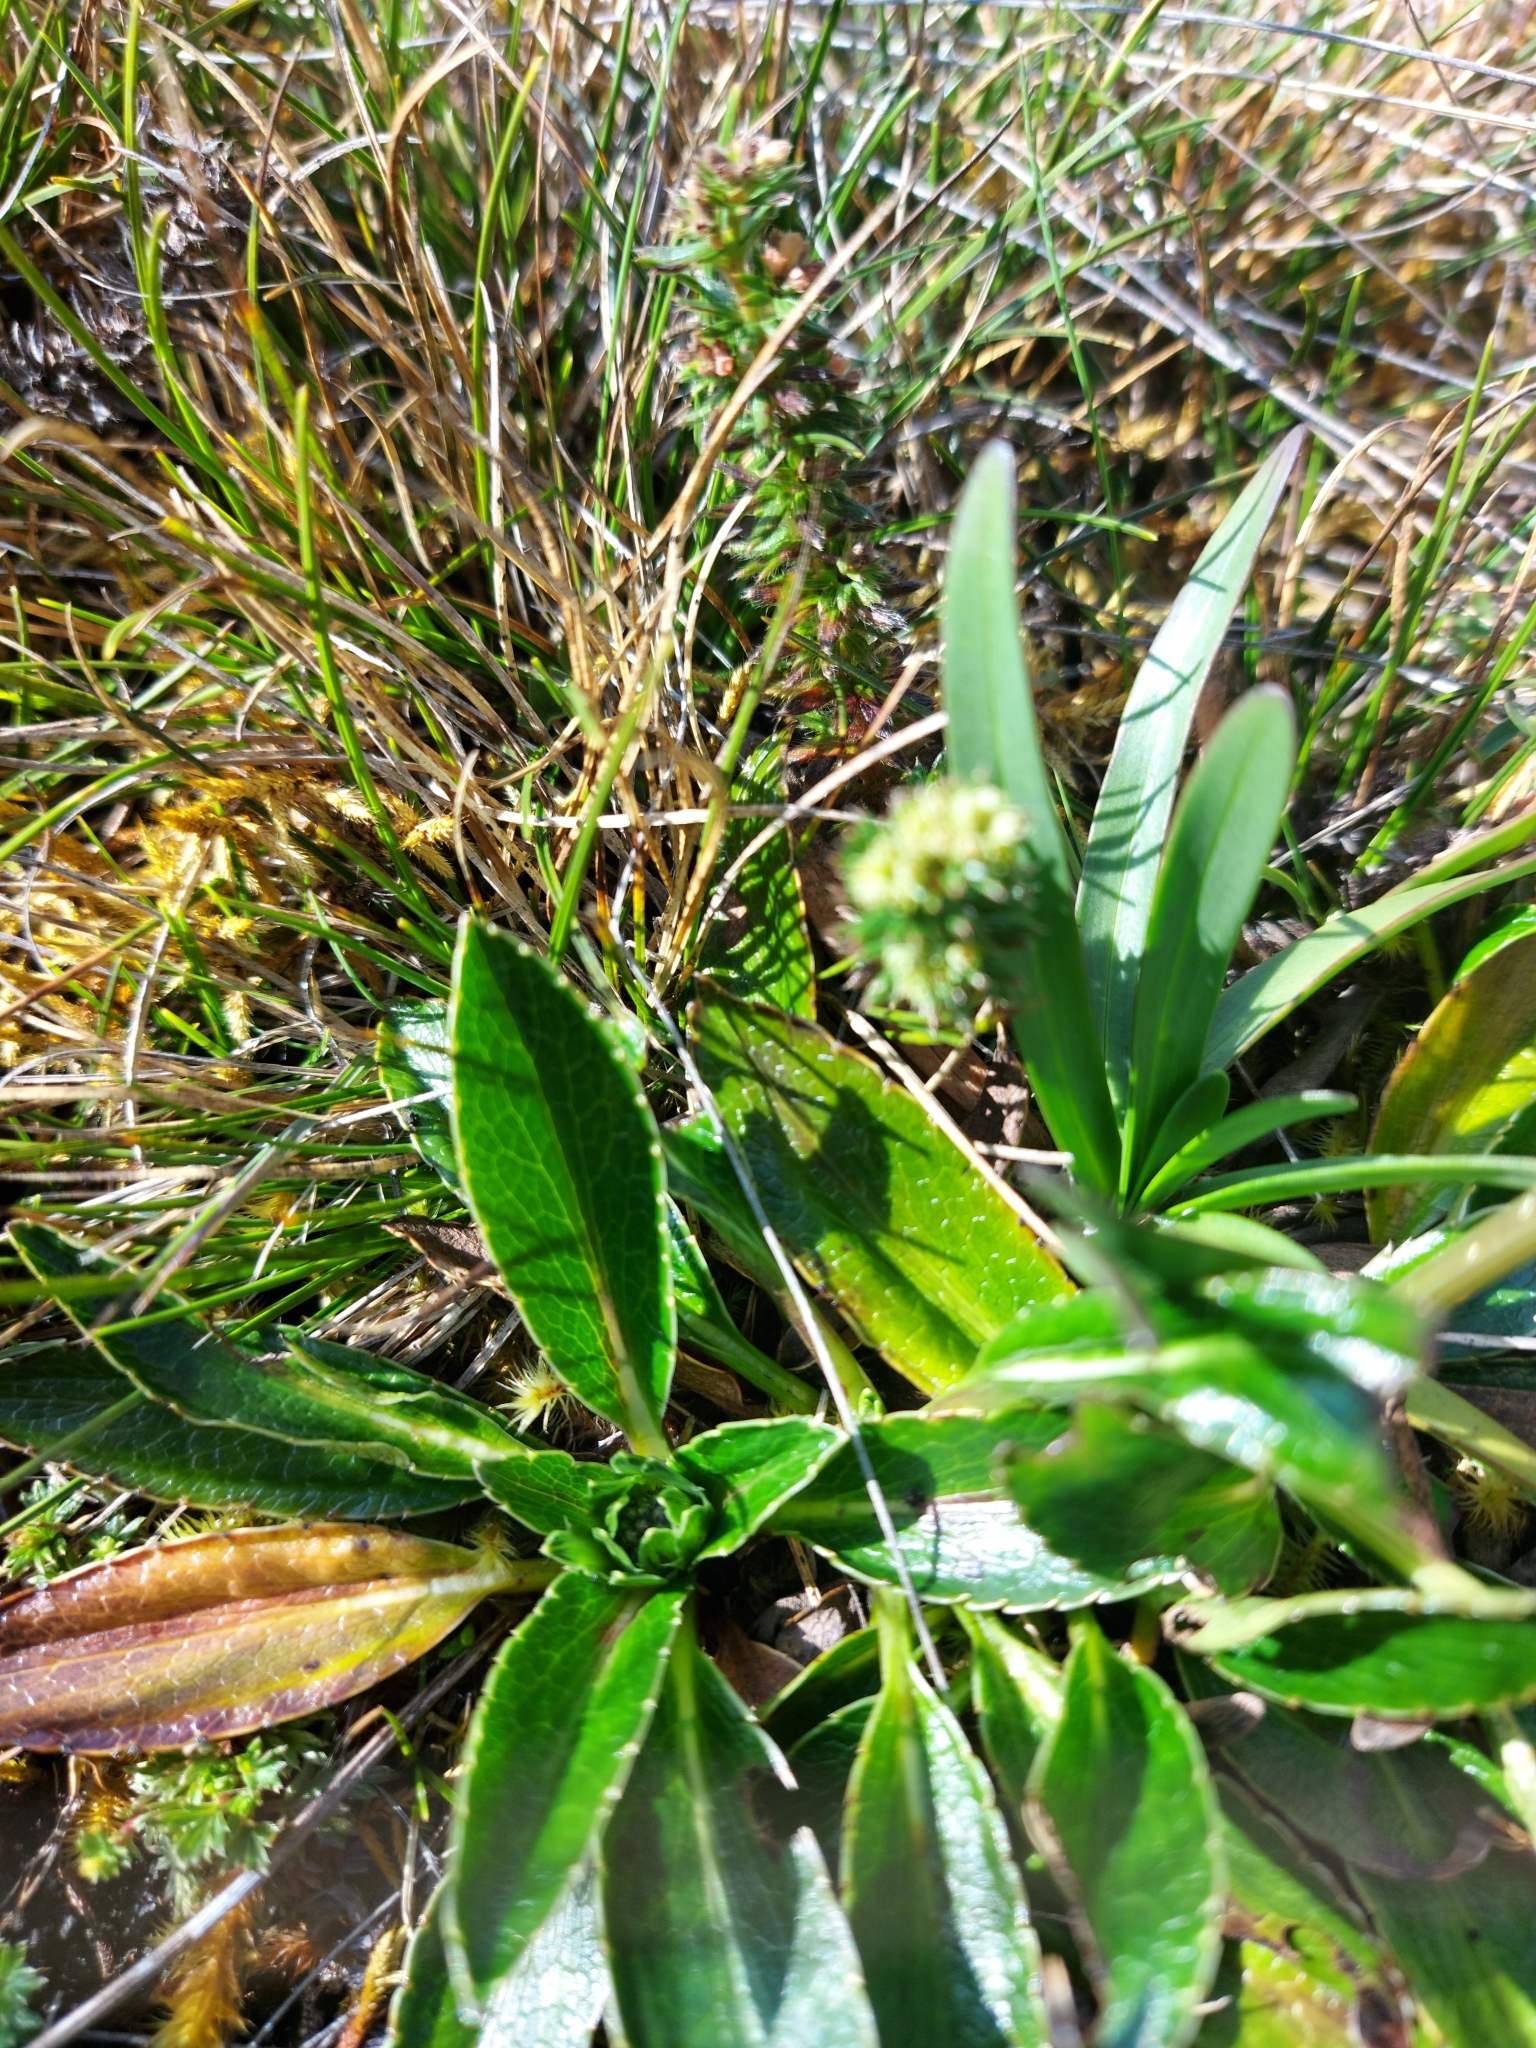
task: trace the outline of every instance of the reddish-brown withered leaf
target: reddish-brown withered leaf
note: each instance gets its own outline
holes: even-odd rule
[[[232,1736],[315,1711],[365,1689],[435,1647],[487,1595],[537,1589],[555,1569],[544,1560],[509,1560],[488,1549],[472,1550],[375,1527],[317,1523],[198,1536],[131,1551],[0,1603],[0,1745],[84,1753],[181,1747],[201,1739]]]

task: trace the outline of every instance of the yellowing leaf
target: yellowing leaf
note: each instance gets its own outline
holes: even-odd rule
[[[509,1561],[490,1549],[470,1550],[381,1528],[323,1523],[205,1535],[142,1549],[90,1566],[0,1604],[0,1745],[81,1753],[177,1747],[212,1737],[228,1737],[316,1711],[366,1689],[436,1646],[488,1595],[542,1587],[555,1569],[541,1560]]]

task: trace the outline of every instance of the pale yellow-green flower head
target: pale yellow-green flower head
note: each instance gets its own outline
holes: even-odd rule
[[[931,1023],[970,1018],[991,992],[999,953],[1017,948],[1029,936],[1033,873],[1024,815],[995,787],[942,780],[894,797],[886,821],[859,829],[848,844],[843,863],[844,883],[857,916],[860,947],[876,967],[876,997],[912,1008]]]

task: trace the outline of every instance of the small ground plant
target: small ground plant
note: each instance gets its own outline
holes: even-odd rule
[[[8,576],[0,683],[0,1152],[5,1176],[0,1785],[29,1844],[0,1902],[0,2039],[60,2048],[162,1997],[156,2048],[367,2048],[719,2048],[1241,2048],[1536,2043],[1536,1105],[1536,778],[1531,704],[1530,114],[1524,20],[1003,10],[760,9],[104,6],[39,14],[0,12],[0,525]],[[332,1955],[267,1876],[396,1750],[402,1777],[341,1820],[376,1878]]]

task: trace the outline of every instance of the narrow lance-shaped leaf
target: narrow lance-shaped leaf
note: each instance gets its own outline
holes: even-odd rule
[[[877,1612],[882,1639],[882,1689],[864,1731],[849,1788],[842,1847],[842,1887],[880,2029],[881,2048],[930,2048],[940,2042],[966,2048],[1030,2048],[1051,2038],[1039,1997],[1038,1954],[1019,1879],[988,1781],[948,1708],[936,1700],[910,1658],[900,1595],[882,1595]]]
[[[768,1840],[758,1788],[784,1772],[777,1753],[685,1627],[670,1661],[656,1719],[602,1844],[602,1916],[620,2014],[630,2048],[875,2048],[875,2032],[851,1941],[812,1834],[803,1828],[786,1845]]]
[[[704,936],[703,963],[714,982],[742,997],[763,1002],[814,1022],[816,970],[806,925],[800,881],[788,835],[779,831],[751,856],[736,879],[732,898]],[[782,803],[785,799],[784,776],[785,741],[780,737],[755,750],[731,784],[732,801],[744,804]],[[762,817],[740,817],[728,823],[720,854],[721,871],[734,861],[764,825]]]
[[[1000,994],[1011,1008],[1011,1030],[1055,1140],[1073,1155],[1076,1175],[1101,1192],[1114,1192],[1119,1153],[1115,1122],[1076,922],[1071,868],[1041,747],[1023,649],[1016,595],[1016,516],[1013,450],[994,441],[979,456],[961,498],[952,529],[943,591],[944,697],[949,719],[945,755],[953,777],[998,786],[1028,819],[1028,845],[1036,866],[1033,912],[1038,932],[1021,950]]]
[[[323,1447],[335,1457],[338,1489],[349,1490],[380,1476],[366,1469],[371,1464],[423,1470],[440,1478],[473,1479],[473,1436],[458,1454],[421,1444],[419,1465],[414,1447],[402,1447],[402,1433],[373,1412],[373,1388],[360,1381],[349,1392],[332,1381],[317,1391],[301,1360],[258,1358],[235,1349],[189,1312],[134,1327],[113,1327],[128,1319],[139,1283],[133,1273],[92,1248],[80,1247],[45,1225],[17,1220],[10,1227],[11,1240],[29,1269],[44,1283],[102,1272],[122,1278],[124,1292],[116,1300],[81,1305],[68,1311],[109,1361],[147,1396],[164,1402],[193,1423],[213,1428],[259,1432],[289,1444]],[[396,1384],[419,1395],[427,1411],[458,1410],[456,1398],[431,1381],[404,1368],[380,1367]],[[483,1439],[491,1432],[506,1435],[486,1412],[474,1407],[475,1429]],[[462,1485],[435,1495],[442,1506],[473,1493]],[[158,1314],[182,1305],[169,1289],[155,1299]]]
[[[1484,1153],[1493,1149],[1507,1121],[1536,1094],[1536,1074],[1524,1074],[1522,1088],[1494,1089],[1509,1062],[1536,1037],[1536,938],[1535,934],[1503,946],[1457,980],[1432,1013],[1388,1081],[1371,1136],[1371,1151],[1388,1154]],[[1421,1186],[1411,1184],[1375,1191],[1366,1203],[1373,1240],[1409,1237],[1431,1204]]]
[[[700,1068],[745,1159],[773,1226],[796,1261],[906,1376],[928,1391],[955,1382],[983,1342],[1021,1305],[1069,1291],[1062,1270],[907,1094],[814,1027],[717,997],[699,1006],[694,1019]]]
[[[483,2023],[460,2017],[443,1944],[440,1921],[445,1889],[441,1886],[412,1938],[406,1959],[404,1980],[391,2014],[388,2048],[587,2048],[610,1991],[608,1970],[595,1924],[593,1870],[581,1867],[513,1969],[494,1987]]]
[[[1480,893],[1503,887],[1536,872],[1536,855],[1527,855],[1499,866],[1467,873],[1468,863],[1479,858],[1494,859],[1516,841],[1510,832],[1492,833],[1436,863],[1368,905],[1335,913],[1313,931],[1239,977],[1224,990],[1218,1002],[1205,1049],[1205,1067],[1223,1071],[1299,1005],[1366,954],[1431,915]],[[1533,820],[1521,820],[1521,834],[1529,836]]]
[[[191,1538],[142,1549],[73,1573],[0,1606],[0,1742],[35,1749],[98,1753],[128,1748],[179,1748],[200,1740],[229,1737],[329,1707],[396,1672],[443,1640],[483,1598],[546,1584],[554,1568],[544,1560],[517,1561],[382,1529],[341,1525],[297,1525]]]
[[[567,1572],[503,1648],[480,1697],[470,1729],[451,1834],[452,1873],[444,1909],[444,1940],[463,2009],[484,2014],[497,1984],[516,1966],[598,1837],[628,1777],[654,1709],[664,1666],[678,1627],[683,1595],[607,1586],[578,1572]]]
[[[1136,1185],[1143,1161],[1156,1155],[1160,1131],[1182,1094],[1200,1081],[1208,1031],[1236,941],[1250,908],[1286,802],[1295,750],[1294,717],[1289,698],[1277,689],[1259,688],[1241,699],[1222,721],[1192,774],[1177,808],[1152,903],[1135,1004],[1126,1187]]]
[[[1154,1158],[1147,1163],[1151,1178],[1144,1183],[1137,1200],[1148,1209],[1164,1204],[1186,1184],[1213,1165],[1278,1130],[1321,1117],[1341,1115],[1354,1108],[1357,1098],[1337,1091],[1311,1090],[1292,1095],[1253,1102],[1209,1125],[1177,1148],[1163,1163]]]
[[[1196,703],[1249,578],[1256,555],[1304,436],[1298,427],[1268,457],[1206,545],[1157,634],[1130,691],[1090,827],[1077,899],[1077,914],[1092,1004],[1112,1092],[1120,1106],[1128,1102],[1132,1028],[1138,971],[1144,954],[1163,845]]]
[[[94,1477],[158,1500],[210,1508],[245,1507],[284,1517],[398,1517],[439,1512],[474,1497],[474,1484],[423,1477],[373,1458],[291,1443],[257,1431],[192,1423],[159,1401],[148,1399],[92,1432],[67,1456],[70,1464]],[[0,1379],[0,1439],[30,1453],[44,1453],[120,1401],[133,1385],[96,1350],[49,1345],[8,1359]]]
[[[467,1198],[492,1256],[538,1345],[583,1403],[625,1430],[636,1448],[648,1455],[670,1455],[661,1423],[674,1361],[675,1326],[658,1133],[638,1082],[606,1028],[552,968],[515,938],[465,919],[456,956],[451,1028],[456,1142]]]
[[[1116,1655],[1091,1620],[1079,1623],[1067,1669],[1063,1714],[1035,1768],[1032,1786],[1035,1820],[1073,1906],[1080,1943],[1090,1961],[1102,2007],[1095,2039],[1105,2048],[1180,2048],[1199,2030],[1199,2010],[1217,1968],[1226,1879],[1219,1817],[1200,1741],[1181,1707],[1155,1673]]]
[[[817,1405],[818,1391],[769,1358],[738,1332],[707,1264],[674,1201],[667,1200],[668,1237],[680,1342],[727,1367],[793,1412],[812,1412]]]
[[[452,1071],[449,1051],[447,1002],[438,998],[397,1001],[388,1007],[377,1038],[377,1061],[386,1093],[393,1103],[411,1105],[400,1112],[417,1151],[451,1187],[458,1188],[458,1169],[451,1129]]]

